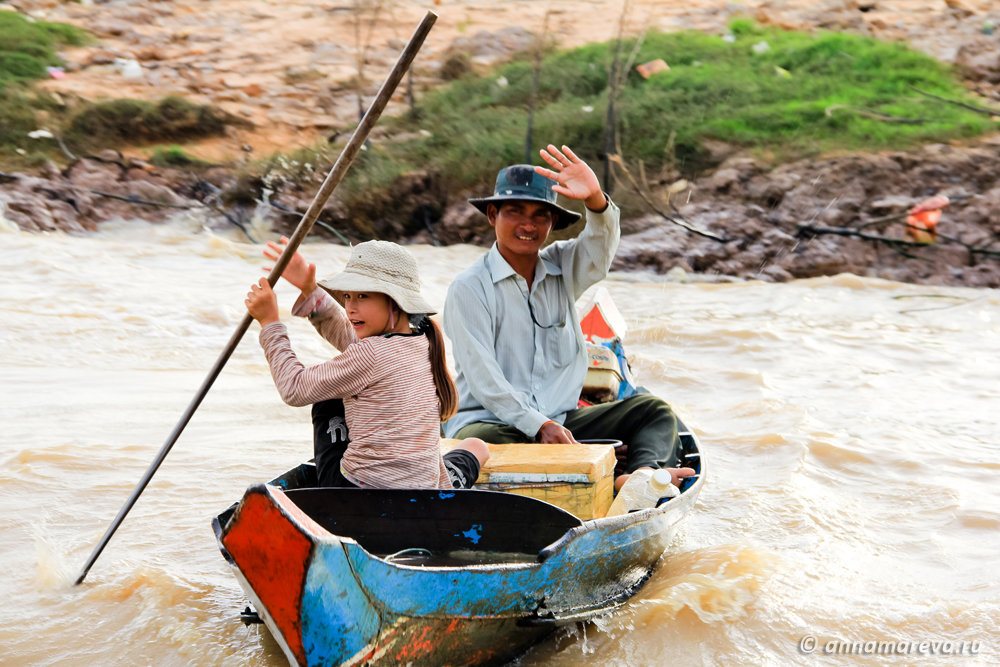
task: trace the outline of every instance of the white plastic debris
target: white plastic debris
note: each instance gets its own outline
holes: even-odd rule
[[[124,79],[135,80],[144,78],[143,70],[141,65],[136,59],[115,58],[115,66]]]

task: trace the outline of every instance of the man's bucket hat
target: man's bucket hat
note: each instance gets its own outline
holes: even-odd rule
[[[556,214],[554,229],[562,229],[574,223],[580,218],[580,214],[557,205],[557,193],[551,188],[555,181],[537,173],[532,165],[521,164],[505,167],[498,173],[493,197],[469,198],[468,202],[485,214],[488,205],[510,200],[523,200],[547,203]]]
[[[361,243],[353,247],[351,255],[343,271],[319,282],[319,286],[328,292],[343,306],[343,292],[375,292],[385,294],[394,300],[401,310],[409,314],[432,314],[436,312],[420,294],[421,286],[415,259],[405,248],[393,242],[374,240]]]

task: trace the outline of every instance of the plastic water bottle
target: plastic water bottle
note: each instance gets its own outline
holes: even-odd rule
[[[678,487],[672,483],[672,477],[669,470],[661,469],[657,469],[652,475],[647,486],[647,499],[655,499],[652,506],[655,507],[680,494]]]
[[[628,513],[636,510],[655,507],[666,500],[677,495],[679,491],[671,482],[671,476],[669,470],[661,470],[640,469],[631,474],[620,490],[608,511],[607,516],[614,516]]]

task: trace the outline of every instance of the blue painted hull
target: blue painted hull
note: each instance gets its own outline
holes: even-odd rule
[[[560,625],[586,620],[618,607],[638,590],[671,540],[677,523],[692,509],[703,480],[703,474],[664,506],[616,517],[582,521],[540,500],[486,491],[385,491],[346,489],[295,489],[308,481],[308,467],[301,466],[270,484],[251,487],[240,503],[215,520],[221,548],[258,611],[294,665],[501,664],[512,659]],[[467,554],[475,554],[479,562],[462,562]]]

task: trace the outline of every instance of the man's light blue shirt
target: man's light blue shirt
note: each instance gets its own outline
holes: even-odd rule
[[[607,208],[598,214],[587,209],[585,229],[574,239],[552,243],[540,252],[530,293],[525,279],[512,269],[495,245],[450,284],[444,309],[444,327],[452,346],[460,411],[443,425],[445,435],[452,438],[460,428],[476,421],[509,424],[533,439],[543,424],[550,419],[563,423],[566,411],[576,409],[587,368],[587,356],[575,304],[586,289],[607,276],[620,239],[619,210],[609,198]]]

